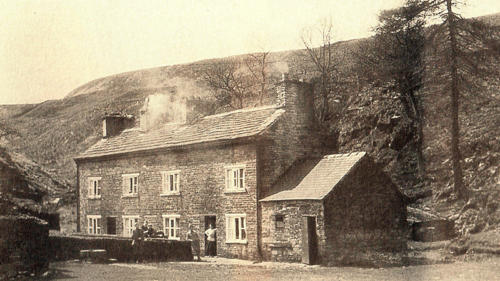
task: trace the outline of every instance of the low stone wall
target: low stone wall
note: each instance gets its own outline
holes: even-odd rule
[[[111,236],[88,236],[81,235],[77,236],[51,236],[49,239],[49,256],[51,260],[63,260],[76,259],[80,258],[80,250],[102,249],[106,251],[106,257],[115,259],[123,262],[139,260],[150,261],[189,261],[193,260],[191,249],[191,243],[188,241],[180,241],[154,238],[144,241],[139,249],[134,251],[132,244],[132,240],[130,238]]]

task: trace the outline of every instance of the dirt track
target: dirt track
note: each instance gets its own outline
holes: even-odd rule
[[[208,261],[198,263],[194,262],[185,262],[134,264],[94,264],[82,262],[69,262],[55,263],[51,265],[53,272],[51,280],[104,280],[108,281],[143,280],[500,280],[500,258],[494,258],[478,262],[460,262],[449,264],[443,264],[374,269],[343,267],[334,267],[330,268],[315,266],[308,266],[297,264],[286,264],[270,263],[252,264],[251,262],[220,259],[212,259]]]

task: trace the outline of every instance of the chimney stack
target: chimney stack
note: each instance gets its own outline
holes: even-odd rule
[[[113,113],[111,114],[105,114],[102,120],[103,122],[103,138],[107,138],[115,136],[120,134],[123,130],[134,127],[135,123],[135,119],[133,115],[126,115],[118,113]]]
[[[282,74],[282,79],[279,83],[276,88],[277,94],[276,104],[282,108],[287,112],[293,115],[299,115],[313,121],[314,116],[313,89],[312,84],[301,81],[289,79],[287,72]]]

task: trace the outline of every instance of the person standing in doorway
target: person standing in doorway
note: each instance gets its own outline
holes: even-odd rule
[[[187,235],[187,240],[190,241],[191,241],[191,246],[193,254],[197,256],[197,261],[201,261],[200,254],[200,241],[198,233],[196,230],[194,230],[192,225],[189,225],[189,229]]]
[[[208,229],[205,231],[206,238],[207,236],[208,250],[208,256],[213,257],[217,256],[216,255],[216,228],[214,228],[213,224],[210,224]]]

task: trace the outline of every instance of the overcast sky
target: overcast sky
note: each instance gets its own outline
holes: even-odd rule
[[[301,48],[300,35],[303,28],[318,23],[322,18],[331,17],[335,28],[336,41],[370,36],[370,29],[377,23],[377,14],[382,10],[399,6],[403,0],[281,0],[217,1],[213,0],[111,1],[97,1],[54,0],[36,1],[0,0],[0,104],[33,103],[62,98],[73,89],[91,80],[108,75],[139,69],[190,62],[208,58],[221,57],[264,50],[276,51]],[[463,15],[469,17],[500,12],[500,0],[470,0],[468,6],[462,9]]]

